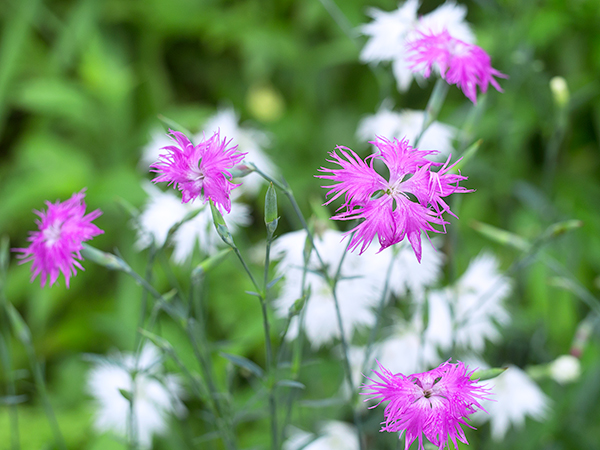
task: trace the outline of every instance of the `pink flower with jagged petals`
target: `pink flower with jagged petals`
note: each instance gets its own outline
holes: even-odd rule
[[[329,204],[344,194],[344,203],[332,219],[341,220],[365,219],[345,235],[352,235],[348,249],[352,251],[359,247],[362,254],[377,235],[382,250],[401,241],[407,237],[419,262],[421,258],[421,232],[442,232],[431,225],[441,226],[444,231],[447,223],[441,216],[445,212],[452,213],[443,198],[454,193],[472,192],[457,184],[468,177],[450,172],[454,165],[449,165],[450,158],[443,164],[430,161],[424,157],[438,152],[424,151],[411,147],[407,139],[390,141],[379,136],[376,141],[371,143],[377,147],[380,152],[367,157],[364,161],[349,148],[338,146],[335,151],[329,153],[333,159],[327,161],[339,165],[341,169],[330,169],[322,167],[318,171],[331,174],[315,176],[319,178],[335,181],[336,184],[321,187],[330,189],[326,195],[332,197],[324,204]],[[389,181],[375,171],[373,164],[376,159],[382,160],[389,170]],[[440,167],[437,172],[430,169]]]
[[[380,371],[373,371],[380,379],[376,380],[366,377],[374,383],[362,385],[366,391],[361,394],[372,396],[366,400],[375,399],[379,401],[373,408],[385,401],[389,402],[384,411],[385,421],[380,431],[400,432],[400,438],[405,431],[405,450],[409,448],[414,441],[418,439],[418,450],[424,450],[423,435],[441,450],[448,444],[449,438],[457,449],[457,440],[469,444],[460,425],[474,428],[465,421],[477,410],[484,410],[478,401],[487,399],[491,392],[484,386],[478,385],[477,381],[470,378],[474,371],[469,372],[468,366],[460,362],[456,364],[445,362],[437,368],[427,372],[406,376],[402,374],[393,374],[378,363]]]
[[[84,200],[85,190],[74,194],[68,201],[52,203],[47,201],[47,211],[34,211],[40,218],[36,220],[39,230],[31,232],[28,239],[31,243],[30,247],[11,249],[23,253],[17,257],[22,258],[21,264],[33,260],[31,281],[41,274],[41,286],[45,287],[48,277],[50,280],[50,287],[54,284],[62,271],[68,289],[70,277],[75,275],[77,268],[84,270],[79,261],[83,259],[80,253],[83,247],[82,243],[104,232],[91,222],[103,213],[98,209],[85,215],[86,204]]]
[[[231,208],[230,191],[239,185],[230,181],[231,177],[230,169],[243,160],[245,153],[236,153],[237,146],[228,147],[231,141],[221,140],[219,132],[214,133],[210,139],[205,139],[197,145],[193,145],[189,139],[181,132],[169,130],[174,144],[163,148],[169,153],[159,155],[159,160],[150,166],[152,172],[158,173],[153,182],[167,182],[182,192],[182,202],[186,203],[200,198],[205,202],[210,199],[221,209],[225,209],[229,213]]]
[[[489,83],[500,92],[504,92],[494,77],[507,78],[507,75],[503,74],[492,67],[489,55],[480,47],[473,45],[452,37],[448,31],[444,31],[438,34],[430,33],[421,33],[419,38],[407,44],[409,51],[408,61],[413,72],[421,72],[425,78],[429,77],[434,66],[439,70],[440,76],[450,84],[456,84],[472,102],[476,104],[477,86],[482,93],[486,93]]]

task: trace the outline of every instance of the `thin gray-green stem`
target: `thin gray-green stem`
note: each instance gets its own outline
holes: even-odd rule
[[[266,254],[265,270],[264,279],[265,280],[264,289],[261,289],[238,248],[234,246],[232,247],[235,253],[255,288],[260,303],[263,320],[263,325],[265,336],[265,340],[267,375],[267,380],[269,395],[269,405],[271,424],[271,429],[272,449],[278,450],[278,432],[277,427],[276,404],[274,392],[273,353],[270,334],[270,329],[266,299],[268,271],[270,244],[270,240],[268,239]]]
[[[267,240],[265,254],[264,279],[264,289],[262,297],[260,297],[263,320],[263,324],[265,336],[267,374],[268,378],[269,405],[271,420],[272,448],[275,450],[279,449],[278,439],[277,416],[277,407],[275,395],[274,374],[274,366],[273,353],[270,335],[270,328],[266,301],[268,288],[268,279],[270,259],[270,252],[273,236],[270,232]]]
[[[8,406],[10,427],[10,446],[11,450],[20,450],[18,415],[18,410],[16,400],[16,390],[14,374],[12,363],[10,326],[8,318],[6,316],[6,309],[5,305],[7,301],[4,291],[6,284],[6,273],[8,269],[8,250],[9,246],[8,239],[3,239],[0,258],[3,259],[0,276],[0,302],[2,306],[2,311],[0,311],[0,325],[2,328],[0,331],[0,359],[6,378],[6,391],[8,395],[12,400]]]
[[[307,234],[308,238],[321,266],[321,272],[324,277],[331,288],[335,306],[338,325],[340,332],[340,338],[342,346],[344,365],[347,379],[354,399],[354,388],[352,380],[352,374],[349,359],[348,346],[346,341],[339,303],[336,292],[337,279],[340,273],[346,251],[341,259],[336,272],[336,277],[332,278],[327,272],[327,268],[315,244],[314,238],[289,186],[283,184],[273,179],[254,166],[255,171],[264,178],[269,181],[282,190],[288,198],[302,225]],[[362,422],[353,403],[352,408],[356,424],[359,437],[360,449],[364,449],[364,445],[362,431]],[[347,242],[350,243],[351,239]]]
[[[62,450],[67,450],[67,448],[55,414],[48,396],[46,385],[40,365],[36,358],[35,352],[31,343],[29,345],[25,345],[26,352],[31,366],[37,391],[40,395],[45,413],[47,417],[58,448]]]
[[[348,245],[343,253],[337,268],[335,277],[332,279],[328,277],[332,291],[335,307],[337,320],[340,333],[340,339],[342,347],[344,365],[347,381],[351,394],[351,406],[357,431],[360,450],[364,449],[362,424],[362,420],[356,407],[355,407],[357,391],[356,392],[352,378],[352,371],[349,358],[349,350],[345,335],[342,317],[336,290],[341,272],[341,268],[350,244],[352,237],[350,237],[348,241]]]
[[[437,118],[446,97],[449,87],[448,83],[440,77],[435,84],[431,95],[429,99],[424,114],[423,125],[419,134],[413,143],[413,147],[418,147],[418,144],[429,127]]]
[[[7,324],[5,320],[2,320],[2,325],[3,329],[0,335],[0,357],[2,364],[2,368],[6,376],[6,390],[9,398],[16,401],[16,389],[13,370],[12,369],[12,359],[10,349],[10,334],[4,330],[8,330]],[[17,402],[12,400],[8,406],[10,426],[10,440],[11,450],[16,450],[20,449],[19,432]]]
[[[382,320],[384,306],[388,297],[389,284],[392,271],[398,252],[394,251],[387,270],[384,286],[378,306],[375,326],[370,331],[364,354],[364,358],[361,371],[364,375],[368,371],[370,362],[371,351],[376,339]]]

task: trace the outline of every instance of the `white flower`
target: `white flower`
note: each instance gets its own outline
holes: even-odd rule
[[[125,437],[130,419],[130,402],[124,396],[121,391],[128,393],[133,399],[134,420],[137,438],[142,448],[151,448],[153,434],[164,434],[168,429],[168,417],[171,413],[181,418],[187,412],[180,399],[184,393],[179,377],[175,375],[166,375],[162,373],[162,362],[157,348],[148,343],[143,348],[136,368],[136,357],[132,354],[116,354],[102,362],[97,362],[90,372],[87,385],[89,393],[94,397],[97,407],[94,423],[95,428],[100,432],[113,431]],[[135,379],[131,375],[136,372]]]
[[[419,313],[415,314],[411,323],[407,323],[400,321],[395,325],[393,333],[379,344],[376,348],[375,352],[377,360],[385,367],[394,373],[401,373],[405,375],[409,375],[421,372],[439,364],[441,360],[433,344],[426,335],[421,332],[422,328],[422,321]]]
[[[182,224],[172,237],[171,243],[174,247],[172,258],[175,263],[182,264],[190,258],[197,244],[204,255],[214,254],[220,246],[224,244],[214,228],[210,207],[199,202],[183,203],[176,193],[169,191],[163,192],[158,188],[150,183],[146,182],[143,187],[150,197],[139,217],[137,248],[141,249],[149,247],[153,242],[158,246],[164,245],[169,230],[193,211],[200,211],[195,217]],[[231,213],[225,216],[228,227],[233,234],[238,227],[246,225],[250,222],[249,207],[232,200]]]
[[[417,18],[417,12],[419,5],[418,0],[408,0],[396,10],[391,12],[386,12],[373,8],[368,13],[374,19],[371,23],[361,26],[361,32],[370,38],[360,54],[361,62],[376,62],[391,61],[393,73],[396,78],[399,90],[403,91],[407,90],[413,80],[413,75],[406,60],[406,54],[405,43],[419,36],[419,32],[431,32],[438,33],[446,29],[453,37],[472,44],[476,42],[468,24],[464,20],[467,11],[464,6],[448,1],[432,12]]]
[[[435,249],[432,245],[425,244],[422,248],[422,256],[421,263],[418,262],[410,245],[406,241],[394,246],[390,251],[386,251],[379,253],[371,264],[377,265],[372,269],[381,273],[380,277],[385,277],[390,261],[394,254],[394,252],[398,252],[394,259],[389,284],[390,289],[397,297],[405,297],[409,290],[416,301],[420,301],[423,297],[426,288],[430,287],[436,283],[440,277],[443,260],[443,254]]]
[[[538,421],[546,420],[549,410],[549,399],[532,379],[523,371],[515,366],[509,366],[506,371],[494,379],[481,382],[491,388],[492,393],[491,400],[485,400],[481,403],[483,407],[489,414],[479,411],[473,416],[474,420],[481,423],[490,420],[492,437],[496,440],[502,440],[508,431],[511,425],[519,427],[523,426],[526,417],[530,417]],[[480,361],[468,365],[473,368],[488,369],[487,365]]]
[[[581,364],[578,358],[571,355],[562,355],[555,360],[549,365],[551,377],[557,382],[561,384],[567,384],[578,380],[581,374]]]
[[[452,307],[455,331],[454,339],[457,346],[479,352],[484,350],[486,338],[494,343],[500,338],[500,334],[495,324],[504,325],[510,323],[510,317],[503,304],[511,292],[511,284],[508,278],[499,272],[499,263],[492,253],[482,253],[471,261],[466,271],[451,290],[446,290]]]
[[[344,422],[336,421],[327,421],[320,428],[320,432],[318,436],[292,427],[291,435],[283,444],[283,450],[358,450],[360,446],[358,439],[358,435],[354,426]]]
[[[359,124],[357,131],[357,136],[361,141],[373,140],[378,136],[401,139],[405,137],[413,144],[420,133],[424,122],[424,111],[406,110],[397,113],[391,109],[391,102],[384,101],[376,114],[364,117]],[[444,159],[453,151],[452,142],[458,132],[456,128],[449,125],[434,121],[428,128],[420,140],[418,146],[419,150],[436,150],[440,152],[436,155],[431,155],[431,159],[437,161]]]
[[[233,145],[238,145],[238,152],[247,153],[243,161],[253,163],[262,171],[272,176],[277,174],[277,170],[275,166],[268,156],[264,152],[264,148],[269,145],[269,138],[265,133],[251,128],[239,126],[239,117],[236,113],[233,108],[225,108],[220,110],[205,123],[203,127],[204,132],[209,135],[220,130],[221,136],[226,136],[228,140],[231,139]],[[256,173],[252,173],[238,181],[243,184],[237,189],[252,195],[257,193],[264,181],[265,180]],[[202,133],[196,137],[195,141],[202,140]]]
[[[163,148],[174,144],[162,127],[154,127],[150,133],[150,141],[142,148],[142,156],[140,160],[139,166],[143,171],[147,172],[151,169],[148,167],[158,161],[160,155],[165,152]]]
[[[344,257],[341,274],[336,291],[346,339],[350,339],[355,329],[362,326],[367,327],[374,326],[376,319],[374,308],[379,303],[382,292],[384,274],[379,270],[378,255],[373,251],[366,251],[363,255],[347,252]],[[340,336],[335,307],[331,288],[324,278],[316,272],[320,267],[315,251],[310,256],[309,269],[306,274],[306,283],[311,289],[311,296],[306,303],[304,330],[309,340],[315,348],[331,342]],[[276,314],[280,317],[287,317],[290,308],[301,295],[303,271],[303,252],[307,233],[303,230],[282,235],[274,243],[272,249],[273,259],[279,259],[278,272],[285,276],[279,297],[274,304]],[[315,244],[327,267],[330,278],[335,276],[341,257],[346,252],[347,242],[342,242],[343,233],[327,229],[319,236],[315,236]],[[294,339],[298,333],[298,316],[293,318],[287,338]]]

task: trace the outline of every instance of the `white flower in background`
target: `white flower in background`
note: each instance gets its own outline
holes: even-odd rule
[[[356,429],[353,425],[344,422],[336,421],[328,421],[322,425],[318,436],[292,427],[290,427],[291,431],[290,436],[283,444],[283,450],[358,450],[360,446]]]
[[[151,448],[152,436],[156,434],[164,434],[168,429],[168,419],[171,414],[181,417],[185,415],[186,410],[180,399],[184,393],[180,379],[175,375],[162,373],[162,362],[158,349],[148,342],[143,348],[136,368],[136,357],[132,354],[116,354],[101,362],[96,362],[90,372],[87,385],[89,393],[93,396],[97,405],[94,421],[95,428],[100,432],[111,431],[123,436],[127,436],[127,425],[130,418],[130,402],[123,396],[122,391],[132,394],[136,432],[141,448]],[[131,374],[137,372],[134,379]]]
[[[382,254],[376,255],[375,250],[366,252],[362,255],[346,252],[347,243],[341,241],[344,233],[327,229],[319,236],[315,236],[315,244],[326,265],[329,276],[335,276],[341,257],[346,253],[336,291],[346,338],[350,339],[355,329],[359,327],[371,327],[375,324],[376,316],[374,309],[380,301],[385,274],[380,269],[377,260]],[[315,349],[340,337],[332,291],[329,285],[323,277],[316,272],[320,267],[315,251],[310,256],[309,269],[306,274],[306,283],[311,289],[311,295],[306,304],[304,331]],[[283,235],[274,242],[272,249],[272,259],[279,259],[278,272],[285,276],[278,299],[274,303],[276,314],[280,317],[287,317],[290,308],[301,295],[303,271],[303,251],[307,233],[302,230]],[[287,338],[294,339],[298,334],[298,316],[293,318]]]
[[[424,111],[409,110],[407,109],[400,112],[393,111],[390,102],[384,101],[376,114],[364,117],[358,125],[357,136],[362,141],[374,140],[378,136],[401,139],[406,137],[413,146],[423,126],[424,120]],[[419,150],[436,150],[440,152],[436,155],[431,155],[431,159],[435,161],[444,160],[453,150],[452,142],[458,132],[456,128],[449,125],[434,121],[423,135],[418,145]]]
[[[264,132],[251,128],[239,126],[239,117],[232,107],[221,109],[204,124],[203,129],[205,134],[209,135],[220,130],[221,134],[232,140],[232,145],[238,145],[238,151],[247,154],[244,158],[244,162],[252,162],[262,171],[272,176],[277,174],[277,170],[275,166],[268,156],[264,152],[264,148],[270,144],[268,136]],[[252,173],[237,182],[243,182],[239,189],[252,195],[256,194],[265,180],[256,173]],[[202,133],[196,137],[195,141],[199,141],[202,137]]]
[[[172,259],[178,264],[182,264],[191,257],[196,245],[204,255],[214,254],[224,243],[215,230],[210,207],[199,202],[182,203],[180,198],[171,190],[164,192],[147,181],[143,187],[150,197],[139,217],[137,248],[142,249],[149,247],[153,242],[158,246],[164,245],[169,230],[193,211],[200,211],[194,218],[182,224],[172,237],[171,244],[174,248]],[[234,200],[231,207],[231,213],[225,216],[228,227],[233,234],[239,226],[249,225],[250,220],[249,207]]]
[[[407,242],[396,244],[392,249],[379,253],[373,263],[378,265],[375,270],[382,272],[380,276],[385,277],[391,259],[396,251],[398,252],[394,260],[389,285],[390,289],[396,296],[401,297],[406,296],[409,290],[418,302],[422,299],[426,288],[433,286],[438,280],[441,274],[441,270],[443,261],[443,254],[435,249],[432,245],[423,245],[421,264],[415,259],[414,253],[411,247]]]
[[[555,360],[549,365],[550,375],[555,381],[561,384],[565,384],[574,382],[578,380],[581,374],[581,363],[577,357],[570,355],[562,355]]]
[[[511,293],[511,284],[508,278],[499,272],[499,262],[492,253],[482,253],[471,261],[466,271],[452,288],[445,290],[453,312],[454,332],[454,338],[456,346],[480,353],[484,350],[486,339],[495,342],[501,337],[496,325],[507,325],[510,321],[510,317],[504,306],[504,302]]]
[[[401,373],[405,375],[409,375],[422,372],[433,366],[437,366],[441,361],[435,347],[422,332],[422,321],[419,313],[415,314],[411,323],[406,323],[399,321],[395,326],[391,335],[378,344],[374,352],[378,361],[385,367],[394,373]]]
[[[367,13],[373,18],[372,22],[361,27],[361,32],[370,37],[360,55],[360,60],[367,63],[392,62],[392,69],[400,91],[404,91],[408,89],[413,79],[413,75],[406,60],[406,52],[405,43],[419,36],[419,32],[430,32],[439,33],[446,29],[452,37],[471,44],[475,44],[475,38],[469,26],[464,20],[467,12],[466,8],[451,1],[448,1],[430,13],[418,17],[417,12],[419,5],[418,0],[406,0],[396,11],[387,12],[372,8]]]
[[[502,440],[511,426],[522,427],[527,416],[541,422],[548,417],[550,400],[533,380],[523,371],[519,368],[511,365],[505,372],[493,379],[480,382],[491,388],[493,394],[490,400],[485,400],[480,403],[489,414],[479,411],[472,418],[479,423],[490,421],[492,437],[498,441]],[[481,361],[473,361],[469,366],[482,370],[490,367]]]
[[[154,127],[150,133],[150,141],[143,147],[139,167],[146,172],[150,171],[149,166],[157,162],[161,153],[166,153],[162,148],[173,145],[172,141],[165,130],[161,127]]]

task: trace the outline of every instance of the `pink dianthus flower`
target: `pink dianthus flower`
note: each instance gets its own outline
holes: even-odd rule
[[[79,262],[83,259],[80,252],[83,247],[82,243],[104,232],[91,222],[103,213],[98,209],[85,215],[86,204],[84,200],[85,190],[74,194],[68,201],[52,203],[47,201],[47,211],[34,211],[40,218],[36,220],[39,230],[31,232],[28,239],[31,243],[30,247],[11,249],[23,253],[17,257],[22,258],[21,264],[33,260],[31,282],[40,274],[42,288],[46,285],[48,277],[50,281],[50,287],[54,284],[62,271],[68,289],[70,277],[75,275],[77,268],[84,270]]]
[[[488,54],[480,47],[452,37],[447,30],[437,34],[420,33],[421,37],[407,44],[410,67],[413,72],[421,72],[425,78],[429,77],[434,66],[438,68],[441,77],[449,84],[456,84],[472,102],[476,104],[477,86],[482,93],[486,93],[489,83],[500,92],[504,92],[494,77],[507,78],[507,75],[503,74],[491,66],[491,60]]]
[[[472,192],[457,184],[468,177],[450,172],[454,165],[449,166],[450,156],[444,164],[429,161],[425,157],[438,151],[424,151],[411,147],[407,139],[390,141],[379,136],[376,141],[370,143],[377,147],[380,152],[367,157],[364,161],[349,148],[340,146],[336,147],[341,156],[334,151],[329,154],[333,159],[327,161],[339,165],[341,169],[330,169],[322,167],[318,170],[329,174],[315,177],[334,181],[338,183],[322,187],[330,189],[326,195],[332,197],[324,204],[328,204],[344,194],[345,202],[337,211],[343,210],[331,218],[335,220],[365,219],[345,235],[352,235],[348,250],[352,251],[359,247],[362,254],[377,235],[382,250],[401,241],[407,237],[420,263],[421,257],[421,231],[442,232],[434,228],[432,224],[441,226],[444,230],[447,223],[442,217],[443,211],[453,214],[443,198],[454,193]],[[375,171],[373,164],[376,159],[382,160],[389,170],[389,181]],[[432,167],[440,167],[437,172],[432,171]]]
[[[378,363],[380,372],[374,371],[380,380],[368,379],[374,383],[363,385],[363,395],[371,395],[369,399],[376,399],[380,402],[370,408],[374,408],[385,401],[389,401],[384,410],[385,420],[380,431],[400,432],[400,438],[405,431],[405,450],[409,448],[414,441],[418,439],[418,450],[424,450],[423,435],[441,450],[448,444],[449,438],[457,449],[457,439],[468,445],[467,439],[460,425],[474,428],[465,421],[479,409],[485,411],[478,400],[489,400],[490,391],[484,386],[477,385],[477,381],[470,378],[474,371],[469,372],[468,366],[460,362],[456,364],[445,362],[437,368],[427,372],[406,376],[402,374],[393,374]]]
[[[183,133],[170,130],[172,142],[176,144],[162,148],[169,153],[161,154],[158,161],[150,166],[152,172],[158,173],[153,182],[161,182],[165,181],[181,191],[183,204],[192,201],[199,197],[204,201],[212,200],[218,207],[230,212],[231,208],[230,191],[240,185],[232,183],[230,169],[243,160],[245,153],[236,153],[237,146],[228,147],[231,141],[227,141],[225,137],[221,142],[219,131],[215,133],[210,139],[205,139],[197,145],[193,145]]]

